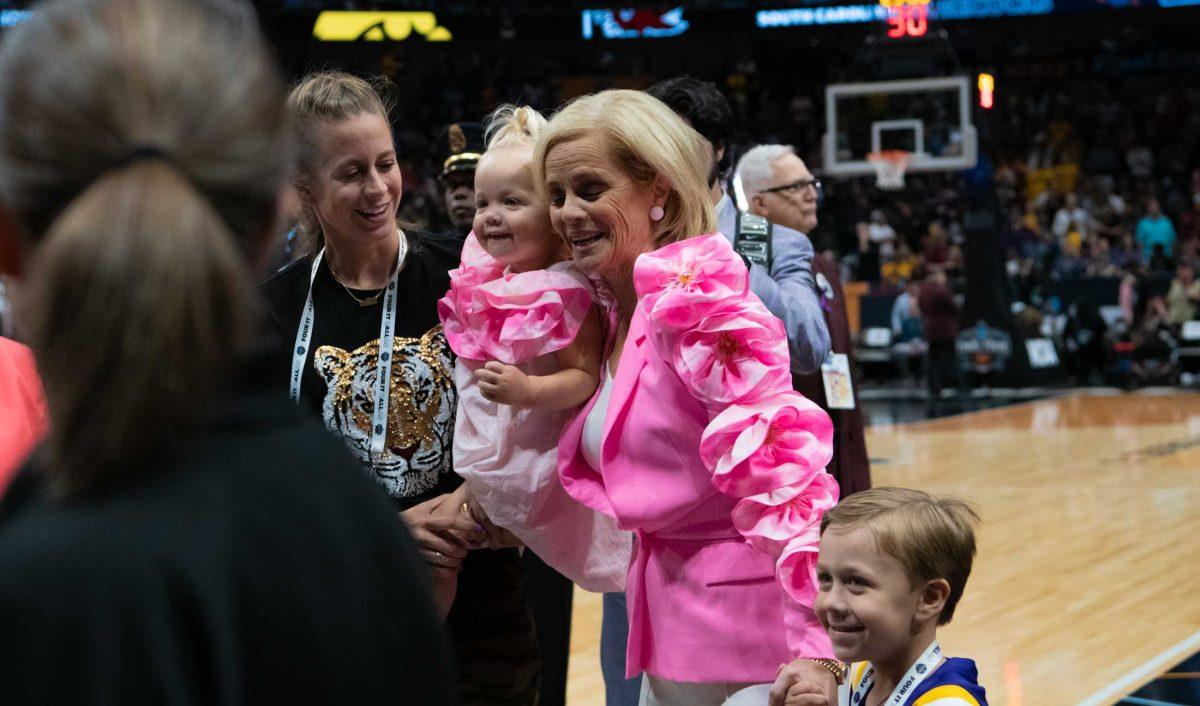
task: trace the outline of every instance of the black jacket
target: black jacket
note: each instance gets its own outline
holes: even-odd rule
[[[0,704],[243,704],[284,703],[457,704],[448,646],[432,606],[412,541],[392,504],[335,439],[288,401],[259,370],[227,399],[211,424],[170,457],[106,492],[64,502],[44,494],[34,458],[10,489],[0,508]]]

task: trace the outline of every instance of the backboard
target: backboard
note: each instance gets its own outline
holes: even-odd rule
[[[867,155],[874,152],[901,150],[911,153],[907,168],[908,172],[955,171],[974,167],[977,159],[977,136],[971,120],[972,101],[970,84],[966,76],[955,76],[892,81],[831,85],[826,88],[826,133],[823,139],[823,174],[835,176],[856,176],[876,173]]]

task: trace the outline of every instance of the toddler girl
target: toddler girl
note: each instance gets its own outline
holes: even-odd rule
[[[631,534],[618,529],[614,520],[572,500],[561,487],[557,472],[557,443],[567,412],[589,400],[597,387],[603,343],[601,311],[593,302],[594,287],[564,259],[566,246],[552,229],[547,206],[535,188],[531,166],[533,144],[546,119],[529,107],[504,106],[491,115],[486,130],[487,150],[477,166],[475,179],[476,211],[472,234],[466,240],[460,267],[451,272],[451,290],[438,306],[446,337],[458,358],[454,374],[459,396],[453,451],[454,468],[465,480],[465,486],[492,523],[511,532],[548,564],[589,591],[622,591],[631,551]],[[446,598],[447,580],[434,587],[441,604]]]

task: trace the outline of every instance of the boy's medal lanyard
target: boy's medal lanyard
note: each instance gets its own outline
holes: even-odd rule
[[[881,702],[881,706],[899,706],[914,692],[918,685],[926,679],[935,669],[942,658],[942,653],[936,639],[903,677],[886,701]],[[853,696],[852,700],[848,701],[848,706],[862,706],[865,695],[873,687],[875,666],[869,665],[857,684],[850,691]]]
[[[385,448],[390,390],[391,367],[397,305],[397,290],[398,280],[408,248],[404,232],[399,232],[397,262],[384,298],[384,311],[380,327],[373,416],[369,447],[369,459],[373,465],[375,459],[381,456]],[[310,275],[310,282],[305,304],[296,336],[291,370],[290,397],[293,402],[299,402],[300,390],[304,367],[310,345],[315,318],[312,290],[324,252],[323,248],[314,259]]]

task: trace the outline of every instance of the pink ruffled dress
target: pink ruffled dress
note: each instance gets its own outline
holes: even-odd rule
[[[560,476],[571,497],[617,519],[621,527],[637,532],[636,550],[626,579],[630,622],[627,677],[644,670],[655,677],[684,682],[771,682],[780,663],[799,657],[832,657],[830,641],[812,611],[816,588],[815,565],[821,515],[838,501],[838,485],[824,470],[832,455],[832,423],[825,412],[791,388],[787,340],[781,323],[748,288],[747,268],[719,232],[678,242],[638,257],[633,274],[638,299],[615,376],[600,448],[600,468],[593,467],[581,451],[580,436],[595,398],[567,424],[560,446]]]
[[[453,447],[454,467],[493,522],[513,533],[543,560],[586,590],[596,592],[622,591],[632,547],[632,534],[619,528],[611,518],[575,501],[564,490],[557,474],[557,444],[563,424],[573,411],[517,407],[485,400],[479,389],[473,371],[493,360],[516,366],[528,375],[549,375],[561,369],[554,354],[572,343],[587,316],[594,315],[593,290],[587,279],[567,263],[554,264],[550,269],[514,274],[489,257],[472,235],[467,238],[460,267],[450,272],[451,289],[438,305],[445,336],[456,355],[455,380],[459,395]]]

